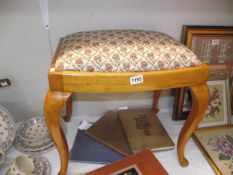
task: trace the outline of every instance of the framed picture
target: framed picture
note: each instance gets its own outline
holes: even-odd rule
[[[141,171],[139,169],[136,164],[135,165],[131,165],[131,166],[125,168],[111,174],[109,175],[142,175]]]
[[[198,26],[184,25],[182,33],[182,42],[190,49],[205,63],[209,65],[210,71],[209,76],[209,80],[216,80],[228,78],[232,79],[233,75],[232,71],[233,67],[233,26]],[[189,89],[182,88],[178,88],[180,89],[176,89],[176,92],[174,100],[173,113],[172,117],[174,121],[175,120],[186,119],[188,115],[190,110],[188,111],[184,111],[185,108],[182,105],[191,103],[191,98],[186,97],[188,93],[185,92]],[[232,88],[233,83],[229,84]],[[233,92],[230,97],[233,98]],[[190,101],[184,101],[188,99]],[[232,108],[233,110],[233,103]]]
[[[232,175],[233,173],[233,126],[231,125],[224,125],[226,126],[221,126],[206,128],[202,128],[195,131],[193,135],[194,139],[203,153],[210,165],[213,169],[217,175]]]
[[[209,81],[207,82],[209,89],[209,94],[210,98],[209,100],[209,104],[204,117],[202,121],[200,122],[199,127],[207,127],[212,126],[225,125],[230,123],[230,110],[229,91],[229,81],[227,80],[212,80],[214,81]]]

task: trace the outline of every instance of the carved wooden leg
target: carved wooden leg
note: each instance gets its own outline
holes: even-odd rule
[[[66,106],[66,116],[64,116],[64,120],[67,122],[69,122],[71,118],[72,112],[72,95],[69,95],[71,96],[67,99]]]
[[[54,141],[60,155],[61,165],[60,172],[57,174],[62,175],[66,175],[66,173],[68,166],[68,147],[66,139],[64,134],[60,126],[60,122],[61,110],[63,106],[71,95],[71,93],[55,92],[48,91],[45,101],[44,106],[44,113],[46,122],[50,133]]]
[[[202,85],[198,86],[193,86],[189,88],[191,88],[192,96],[192,108],[189,114],[188,118],[183,127],[181,131],[179,136],[177,148],[178,156],[180,163],[182,166],[186,166],[188,165],[188,161],[185,157],[184,155],[184,151],[186,144],[188,140],[191,136],[194,130],[198,125],[204,116],[207,109],[209,97],[209,93],[208,86],[206,85]]]
[[[159,110],[158,107],[159,99],[161,91],[160,90],[156,90],[155,92],[154,90],[154,94],[153,105],[153,109],[155,113],[156,111],[156,114]]]

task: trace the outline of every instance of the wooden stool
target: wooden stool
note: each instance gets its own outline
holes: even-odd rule
[[[158,94],[155,94],[155,100],[159,95],[159,90],[183,87],[189,87],[192,92],[192,110],[180,133],[177,145],[178,158],[182,166],[188,165],[188,162],[184,155],[185,146],[192,133],[202,119],[207,108],[209,95],[206,83],[208,75],[208,69],[207,65],[201,63],[191,51],[181,44],[172,38],[162,33],[150,31],[130,30],[111,30],[107,31],[80,32],[69,35],[61,39],[55,55],[48,73],[49,83],[49,90],[45,99],[44,108],[44,113],[48,128],[60,154],[61,167],[59,175],[66,175],[68,164],[68,147],[66,138],[60,126],[60,119],[62,106],[66,104],[67,113],[65,117],[65,121],[69,121],[72,113],[72,93],[103,93],[122,92],[151,91],[158,90]],[[156,111],[157,101],[154,101],[154,108]]]

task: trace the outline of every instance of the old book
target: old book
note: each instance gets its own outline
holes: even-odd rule
[[[146,149],[149,149],[153,151],[160,150],[170,149],[174,148],[174,144],[173,142],[160,121],[152,110],[146,109],[132,109],[130,110],[125,110],[119,111],[119,116],[121,123],[123,127],[129,143],[132,152],[135,153],[142,151]]]
[[[85,133],[102,143],[117,151],[123,155],[128,155],[132,154],[125,134],[119,120],[117,112],[109,111],[102,117],[97,121],[89,128],[87,129]]]
[[[122,159],[123,157],[122,155],[110,148],[104,145],[92,138],[86,134],[85,135],[85,130],[78,129],[78,131],[72,148],[70,152],[70,156],[69,160],[72,161],[82,162],[91,163],[101,163],[106,164],[114,162],[114,161]]]
[[[156,158],[150,150],[146,150],[144,151],[131,156],[129,156],[123,159],[95,170],[85,174],[88,175],[168,175],[168,173],[161,164]]]

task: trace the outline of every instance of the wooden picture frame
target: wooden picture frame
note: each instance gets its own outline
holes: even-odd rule
[[[233,91],[232,93],[233,85],[233,80],[232,82],[233,74],[233,26],[202,26],[184,25],[182,32],[182,42],[190,49],[204,62],[209,65],[210,71],[209,80],[217,80],[227,78],[231,79],[230,83],[231,93],[231,99],[233,99]],[[188,115],[191,108],[188,110],[184,110],[184,104],[188,104],[191,103],[191,98],[190,93],[187,88],[180,88],[175,91],[173,110],[172,119],[175,120],[179,120],[186,119]],[[231,108],[233,112],[233,101],[232,103]],[[188,93],[189,97],[186,97]],[[190,101],[184,101],[185,99]]]
[[[213,126],[226,125],[231,123],[230,105],[229,92],[230,94],[229,87],[229,80],[227,79],[225,80],[212,80],[207,82],[209,89],[210,98],[208,108],[202,121],[200,122],[199,127],[208,127]]]
[[[214,171],[217,175],[220,175],[233,174],[233,163],[232,158],[233,158],[231,154],[233,151],[231,147],[233,147],[233,126],[231,125],[225,125],[223,126],[218,126],[214,127],[202,128],[196,130],[193,135],[194,140],[207,160]],[[230,148],[230,152],[228,152],[229,148]]]

